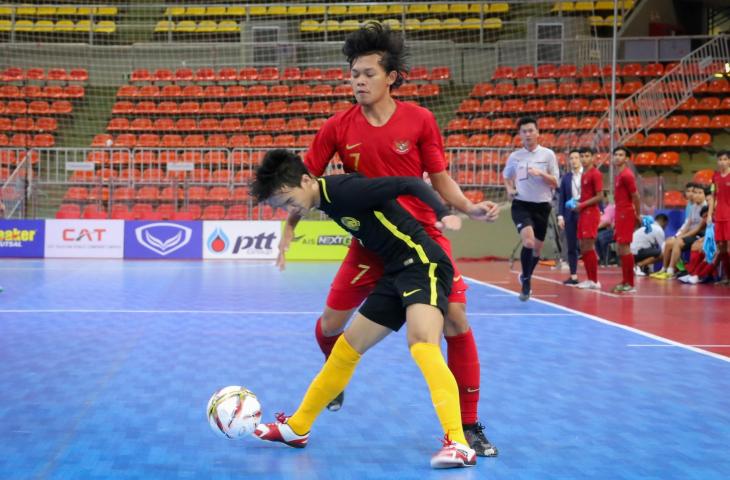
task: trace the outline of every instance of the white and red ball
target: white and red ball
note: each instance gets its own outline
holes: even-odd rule
[[[209,423],[214,432],[223,437],[231,439],[237,439],[252,434],[260,422],[262,411],[260,403],[255,395],[246,388],[239,386],[228,386],[215,392],[209,400],[206,411]]]

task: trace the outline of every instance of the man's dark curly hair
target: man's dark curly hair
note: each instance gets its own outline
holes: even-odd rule
[[[378,22],[367,22],[363,27],[352,33],[346,39],[342,50],[351,68],[355,60],[359,57],[376,53],[382,57],[379,63],[384,69],[387,75],[394,70],[397,75],[395,82],[390,86],[391,90],[397,88],[403,84],[407,68],[406,59],[407,55],[401,35]]]
[[[289,187],[293,188],[301,185],[302,176],[308,172],[301,158],[295,153],[286,149],[275,149],[267,152],[255,173],[255,179],[251,187],[251,193],[258,202],[265,201],[278,192],[284,187]]]

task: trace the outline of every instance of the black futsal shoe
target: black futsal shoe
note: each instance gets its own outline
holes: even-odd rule
[[[530,277],[524,277],[521,273],[519,276],[519,280],[521,284],[521,292],[519,298],[522,302],[527,301],[530,297],[531,292]]]
[[[337,411],[341,409],[344,402],[344,391],[343,391],[335,397],[327,406],[326,408],[330,411]]]
[[[488,457],[494,457],[498,455],[498,451],[496,447],[492,445],[485,435],[484,432],[485,427],[480,423],[479,422],[469,425],[463,425],[465,437],[470,447],[475,450],[477,456]]]

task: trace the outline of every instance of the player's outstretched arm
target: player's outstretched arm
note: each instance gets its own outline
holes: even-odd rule
[[[429,174],[433,187],[445,201],[461,212],[468,215],[475,220],[494,221],[498,218],[499,212],[498,204],[488,201],[475,204],[465,197],[459,185],[446,171],[436,173]]]
[[[284,270],[286,265],[286,260],[285,256],[294,237],[294,231],[301,217],[300,215],[294,213],[290,213],[285,223],[284,229],[281,240],[278,247],[279,251],[276,262],[277,267],[281,270]]]

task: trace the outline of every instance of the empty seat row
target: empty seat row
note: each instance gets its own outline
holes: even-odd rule
[[[88,79],[88,70],[81,68],[73,68],[69,69],[61,68],[49,68],[47,71],[41,68],[31,68],[25,69],[18,67],[8,67],[0,71],[0,82],[42,81],[65,81],[86,82]]]
[[[164,16],[175,17],[220,17],[271,16],[289,16],[293,17],[302,16],[359,16],[365,15],[404,14],[413,15],[432,14],[437,15],[446,14],[481,13],[504,14],[509,12],[509,3],[505,2],[483,3],[439,3],[416,2],[407,4],[396,4],[344,5],[340,4],[322,5],[283,5],[217,6],[168,7],[164,12]]]
[[[108,167],[92,171],[75,171],[68,178],[68,182],[81,184],[116,183],[127,184],[131,182],[142,183],[168,184],[174,181],[181,183],[230,184],[243,184],[249,182],[253,174],[249,168],[233,171],[226,169],[211,170],[207,168],[196,168],[189,171],[185,171],[152,167],[142,169],[130,168],[117,169]]]
[[[489,99],[482,102],[476,99],[466,99],[462,101],[457,110],[457,113],[472,114],[477,114],[482,113],[486,114],[501,113],[540,112],[604,112],[609,109],[610,103],[608,99],[602,98],[596,98],[591,100],[584,98],[577,98],[569,101],[564,99],[555,99],[548,101],[541,99],[526,100],[518,99],[512,99],[503,101],[495,99]]]
[[[21,87],[13,85],[4,85],[0,87],[0,98],[8,99],[57,98],[65,98],[78,99],[84,97],[85,93],[84,87],[80,85],[70,85],[64,86],[48,85],[44,86],[32,85],[28,85]]]
[[[152,220],[236,220],[258,219],[262,220],[285,219],[287,215],[284,210],[275,210],[267,205],[256,206],[252,208],[247,204],[238,204],[227,207],[220,205],[209,205],[204,207],[198,204],[192,204],[177,207],[173,204],[162,204],[156,207],[151,204],[142,203],[129,206],[125,204],[114,204],[109,211],[95,203],[85,205],[83,209],[77,204],[62,204],[56,214],[57,219],[74,219],[78,218],[93,219]]]
[[[55,144],[55,139],[53,135],[44,133],[33,135],[22,133],[15,134],[9,137],[8,135],[0,133],[0,147],[31,148],[44,148],[53,147]]]
[[[296,102],[277,101],[267,102],[260,101],[240,102],[183,102],[179,103],[170,101],[159,102],[145,101],[134,103],[127,101],[120,101],[113,104],[112,111],[113,115],[162,115],[166,116],[185,115],[238,115],[242,116],[253,115],[281,115],[294,114],[327,115],[349,109],[353,104],[345,101],[331,103],[324,101],[309,103],[304,101]]]
[[[483,131],[516,130],[516,119],[512,118],[493,118],[479,117],[472,119],[459,118],[451,120],[447,125],[446,131]],[[558,117],[542,117],[538,118],[538,128],[542,131],[565,130],[590,130],[598,123],[599,118],[595,116],[586,116],[579,118],[574,116]]]
[[[58,100],[53,102],[39,101],[34,101],[27,103],[24,101],[12,101],[6,102],[0,101],[0,115],[8,115],[12,116],[21,115],[68,115],[72,113],[73,109],[72,102],[65,100]]]
[[[552,13],[559,13],[563,14],[574,13],[590,13],[596,11],[613,11],[617,2],[619,12],[632,10],[636,0],[630,0],[602,1],[559,1],[554,4],[551,10]]]
[[[697,115],[689,117],[682,115],[672,115],[660,121],[653,129],[676,130],[711,129],[730,129],[730,113],[728,114],[722,114],[711,117],[707,115]]]
[[[217,186],[209,188],[201,186],[191,186],[185,189],[178,187],[165,187],[161,189],[155,186],[143,186],[138,188],[130,187],[118,187],[109,191],[109,196],[106,200],[111,199],[115,202],[126,202],[135,200],[149,202],[183,200],[193,201],[230,202],[242,202],[250,199],[248,187],[237,187],[233,188]],[[63,197],[63,202],[82,202],[90,200],[90,189],[94,192],[92,196],[98,192],[97,187],[90,188],[76,186],[68,188]]]
[[[486,82],[476,84],[472,89],[470,96],[476,98],[494,96],[521,96],[525,97],[538,96],[586,96],[593,97],[598,96],[603,97],[611,94],[612,87],[610,82],[600,82],[592,79],[579,82],[567,81],[559,82],[552,80],[547,80],[538,82],[524,81],[516,84],[512,81]],[[625,96],[632,94],[644,86],[641,81],[629,81],[622,83],[617,81],[616,94]]]
[[[223,34],[227,35],[240,33],[242,29],[241,25],[237,22],[233,20],[225,20],[218,22],[211,20],[206,20],[198,22],[188,20],[176,22],[165,20],[161,20],[155,25],[154,32],[158,34],[171,32],[177,34]]]
[[[30,157],[30,162],[35,165],[40,161],[40,153],[36,150],[26,151],[24,145],[23,147],[9,148],[0,148],[0,164],[11,165],[17,164]],[[0,147],[3,139],[3,135],[0,135]]]
[[[36,17],[59,16],[89,16],[93,15],[97,17],[109,17],[118,15],[118,8],[114,6],[100,6],[96,7],[86,6],[80,6],[78,7],[66,5],[40,5],[36,6],[26,5],[0,5],[0,17],[11,17],[14,15],[17,17]]]
[[[98,165],[115,166],[129,165],[131,163],[150,166],[161,166],[169,163],[182,162],[187,162],[197,165],[213,165],[230,164],[238,169],[259,164],[265,153],[264,151],[256,151],[234,150],[230,152],[217,149],[208,151],[194,150],[184,150],[180,152],[166,149],[139,149],[132,152],[125,150],[91,150],[86,156],[85,160]]]
[[[526,79],[535,78],[539,79],[558,78],[590,78],[611,77],[612,71],[611,65],[586,64],[580,67],[573,64],[545,64],[537,66],[532,65],[508,66],[501,66],[497,67],[492,77],[493,80],[515,79]],[[672,68],[675,64],[664,65],[660,63],[649,63],[645,64],[635,63],[617,64],[616,75],[620,77],[661,77],[665,71]]]
[[[69,20],[59,20],[55,22],[50,20],[39,20],[35,21],[27,20],[17,20],[13,21],[0,19],[0,32],[11,32],[13,31],[23,33],[62,33],[66,34],[73,33],[87,33],[91,32],[105,34],[112,34],[116,32],[117,27],[115,21],[101,21],[92,23],[88,20],[80,20],[76,22]]]
[[[706,132],[695,132],[691,136],[685,133],[673,133],[668,136],[660,132],[652,132],[645,136],[642,132],[638,132],[624,143],[627,147],[662,148],[666,147],[685,148],[704,148],[712,145],[712,137],[710,133]]]
[[[503,20],[498,17],[490,17],[486,18],[474,17],[463,18],[452,17],[444,19],[434,18],[420,19],[411,17],[406,19],[403,24],[399,18],[383,18],[382,23],[389,26],[391,30],[398,31],[404,30],[413,32],[432,31],[441,31],[498,30],[503,28]],[[364,25],[365,21],[359,19],[343,20],[330,19],[321,21],[313,20],[303,20],[300,24],[299,32],[306,33],[339,32],[349,32],[357,30]]]
[[[337,67],[322,69],[313,67],[302,70],[297,67],[286,67],[281,70],[277,67],[269,67],[244,67],[239,69],[232,67],[223,67],[217,70],[209,67],[202,67],[195,70],[188,68],[180,68],[176,70],[161,68],[151,71],[145,68],[135,69],[130,76],[131,82],[171,82],[175,81],[184,82],[194,81],[199,82],[232,82],[237,81],[252,82],[295,81],[299,80],[312,81],[340,81],[347,77],[342,68]]]
[[[209,132],[213,131],[232,132],[241,132],[245,131],[254,132],[315,132],[320,129],[325,122],[326,118],[317,118],[310,120],[300,117],[286,119],[279,117],[265,119],[257,117],[244,119],[234,118],[224,118],[220,120],[216,118],[205,118],[198,121],[191,118],[182,118],[175,121],[170,118],[159,118],[155,120],[148,118],[136,118],[132,120],[123,117],[111,118],[106,131],[113,132],[135,131],[140,132],[169,132],[176,131],[183,132],[200,131]],[[0,117],[0,130],[3,130],[3,119]]]
[[[222,134],[203,135],[197,134],[184,136],[176,134],[168,134],[160,136],[153,134],[143,134],[138,137],[133,134],[120,134],[114,138],[105,134],[95,135],[91,147],[107,147],[124,148],[147,147],[152,148],[156,147],[177,148],[234,148],[257,147],[308,147],[315,136],[310,134],[298,135],[286,134],[273,136],[266,134],[250,136],[243,134],[229,136]]]
[[[31,117],[18,117],[13,119],[9,118],[0,117],[0,132],[9,132],[18,131],[22,132],[29,131],[52,132],[56,131],[58,127],[57,121],[55,118],[43,117],[35,119]]]

